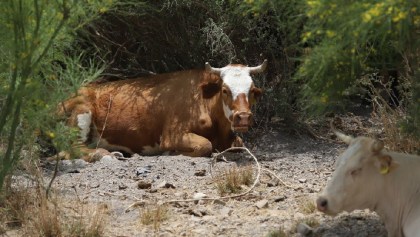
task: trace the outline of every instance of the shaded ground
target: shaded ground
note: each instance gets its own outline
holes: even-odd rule
[[[193,158],[182,156],[163,156],[143,157],[137,155],[129,159],[119,160],[112,157],[107,157],[96,163],[88,164],[81,161],[64,161],[53,188],[69,199],[75,198],[91,204],[100,203],[107,205],[107,224],[105,230],[106,236],[264,236],[281,229],[294,237],[297,224],[302,222],[314,226],[312,236],[386,236],[383,225],[375,214],[365,211],[361,211],[349,214],[344,213],[337,217],[329,217],[314,211],[313,201],[317,193],[323,188],[331,174],[335,159],[344,146],[334,141],[326,131],[323,139],[317,139],[304,135],[288,135],[280,125],[271,129],[264,129],[264,133],[255,132],[250,149],[258,159],[262,168],[272,171],[290,187],[285,186],[274,177],[270,178],[263,169],[261,176],[261,182],[248,194],[240,198],[211,201],[204,200],[193,202],[172,202],[164,206],[167,212],[166,219],[158,223],[147,225],[141,224],[142,212],[156,208],[159,204],[173,200],[191,199],[197,192],[212,197],[220,197],[209,169],[211,158]],[[229,162],[217,162],[213,168],[213,174],[216,175],[229,167],[251,164],[256,167],[251,156],[245,152],[226,156]],[[151,188],[143,189],[139,188],[139,184],[150,184]],[[352,130],[352,121],[346,121],[347,130]],[[45,176],[51,177],[51,166]],[[355,130],[360,120],[354,123]]]

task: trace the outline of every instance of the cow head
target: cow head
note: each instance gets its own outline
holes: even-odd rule
[[[252,116],[251,107],[262,94],[262,90],[256,87],[253,82],[251,75],[263,72],[266,68],[267,64],[267,59],[261,65],[254,67],[250,67],[242,65],[231,64],[222,68],[212,68],[209,63],[205,64],[206,71],[219,76],[216,78],[221,78],[221,82],[217,84],[217,93],[220,93],[223,101],[223,108],[226,118],[231,122],[233,130],[239,132],[246,132],[252,123]]]
[[[395,169],[397,165],[391,156],[383,153],[383,143],[375,139],[364,137],[359,137],[355,138],[336,132],[337,136],[350,146],[341,154],[336,163],[336,168],[331,179],[316,201],[318,210],[330,215],[334,215],[344,211],[352,211],[357,209],[374,208],[380,194],[385,185],[386,176]]]

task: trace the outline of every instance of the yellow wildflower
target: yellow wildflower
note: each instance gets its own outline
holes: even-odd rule
[[[363,21],[365,22],[369,22],[372,18],[372,16],[367,12],[368,13],[364,13],[362,16]]]
[[[401,20],[405,19],[407,15],[407,12],[403,12],[401,11],[396,15],[392,18],[393,23],[394,22],[399,22]]]
[[[333,31],[329,30],[326,31],[327,37],[331,38],[335,36],[337,34]]]
[[[55,138],[55,134],[52,132],[48,132],[48,134],[47,135],[51,138]]]

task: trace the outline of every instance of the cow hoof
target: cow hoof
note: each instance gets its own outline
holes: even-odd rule
[[[104,156],[108,155],[112,156],[112,154],[108,151],[102,148],[96,148],[95,151],[86,156],[83,156],[83,159],[86,161],[91,162],[95,162],[101,160]]]

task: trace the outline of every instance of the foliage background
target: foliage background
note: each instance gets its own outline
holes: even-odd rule
[[[33,151],[40,131],[60,149],[64,149],[75,136],[75,132],[58,122],[53,115],[57,104],[76,90],[81,85],[102,76],[98,80],[119,80],[127,78],[193,68],[203,68],[206,61],[210,62],[212,66],[221,67],[229,63],[257,65],[267,58],[269,62],[268,72],[256,78],[257,85],[263,88],[265,93],[257,108],[257,122],[261,125],[271,121],[273,117],[280,117],[288,124],[293,125],[312,116],[320,117],[328,111],[343,111],[366,104],[374,104],[383,115],[398,111],[392,119],[397,120],[397,134],[404,128],[414,136],[420,137],[420,84],[419,49],[420,3],[416,1],[388,0],[382,1],[309,0],[283,1],[253,0],[151,0],[147,1],[121,0],[63,0],[45,1],[3,0],[0,10],[0,50],[3,56],[0,62],[0,132],[1,146],[0,184],[11,168],[22,155],[21,150]]]

